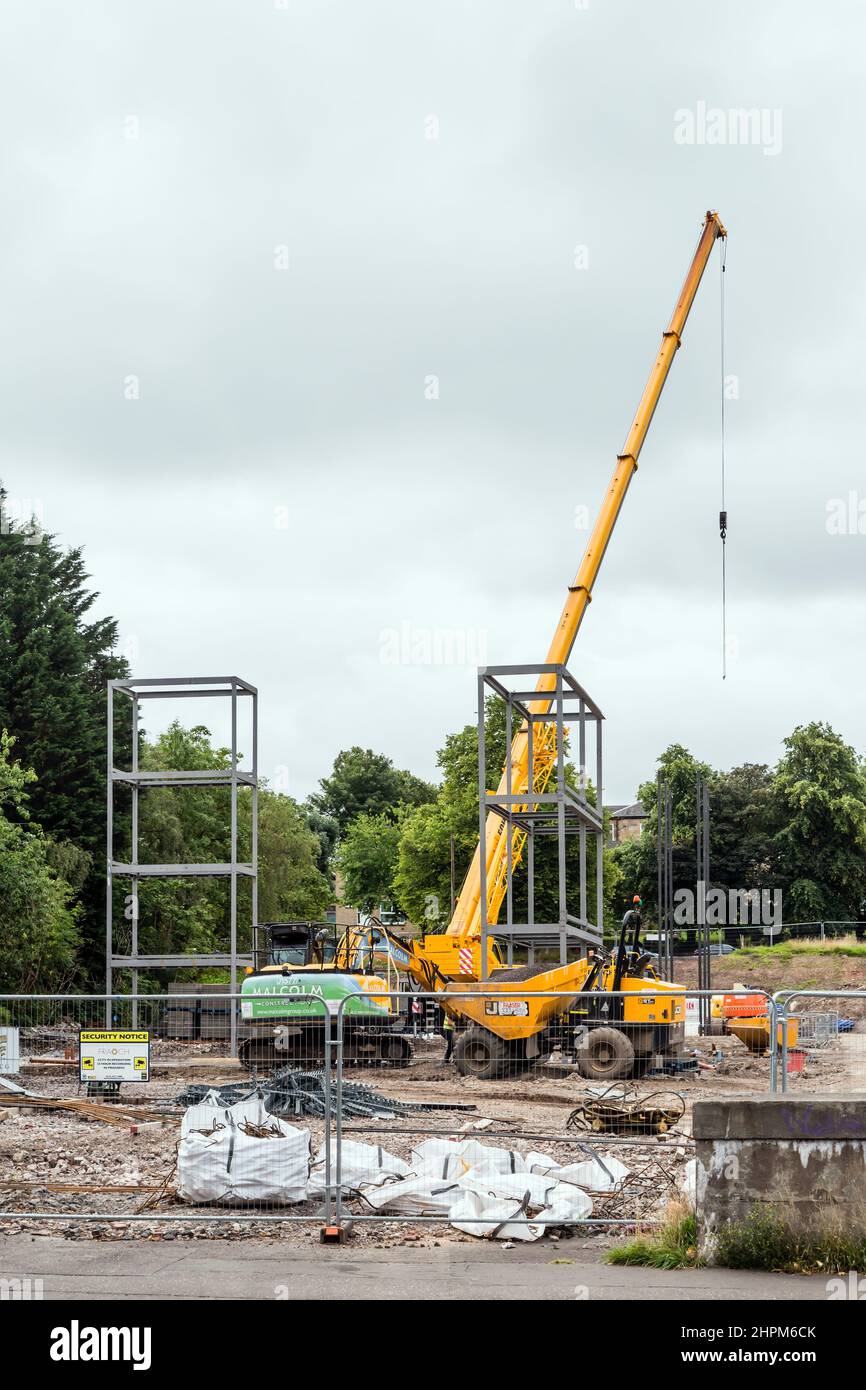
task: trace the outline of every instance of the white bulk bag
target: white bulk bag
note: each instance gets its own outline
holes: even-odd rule
[[[363,1185],[377,1186],[392,1179],[407,1176],[410,1170],[406,1161],[379,1146],[343,1140],[341,1146],[340,1185],[344,1195],[356,1192]],[[317,1152],[310,1176],[308,1195],[312,1197],[324,1196],[326,1147],[323,1143]],[[332,1137],[330,1146],[331,1152],[331,1182],[336,1187],[337,1167],[336,1158],[337,1150],[336,1139]]]
[[[558,1172],[561,1166],[559,1162],[549,1155],[533,1151],[529,1151],[525,1157],[525,1164],[528,1171],[544,1175]]]
[[[455,1177],[481,1162],[494,1163],[501,1171],[510,1172],[525,1171],[526,1165],[522,1153],[481,1144],[475,1140],[430,1139],[424,1141],[414,1148],[411,1156],[413,1167],[437,1168],[441,1178]]]
[[[260,1098],[222,1108],[215,1105],[198,1105],[190,1108],[183,1117],[178,1154],[178,1194],[182,1200],[195,1204],[207,1203],[234,1204],[267,1202],[288,1204],[305,1200],[310,1169],[310,1130],[296,1128],[267,1113]],[[276,1127],[280,1134],[262,1138],[246,1133],[243,1127],[246,1122]]]
[[[569,1183],[557,1184],[550,1195],[548,1206],[534,1214],[534,1220],[543,1225],[554,1225],[584,1220],[591,1215],[593,1204],[590,1195]]]
[[[466,1190],[452,1207],[450,1219],[453,1226],[467,1234],[481,1238],[505,1240],[535,1241],[543,1235],[544,1227],[536,1222],[527,1220],[520,1199],[485,1199],[481,1194]]]
[[[490,1199],[499,1198],[523,1198],[528,1194],[530,1207],[546,1206],[551,1194],[557,1186],[556,1178],[526,1172],[514,1173],[503,1172],[490,1163],[485,1162],[474,1167],[460,1179],[461,1186]]]
[[[187,1107],[181,1119],[181,1137],[185,1137],[190,1131],[211,1130],[215,1124],[223,1125],[231,1122],[225,1118],[232,1114],[235,1118],[235,1123],[240,1123],[242,1119],[249,1118],[255,1123],[263,1122],[260,1117],[268,1118],[264,1109],[263,1100],[256,1096],[228,1107],[220,1104],[218,1093],[214,1090],[210,1090],[199,1103]]]
[[[694,1211],[696,1207],[697,1193],[697,1158],[692,1158],[685,1165],[679,1183],[689,1209]]]
[[[441,1179],[434,1172],[423,1170],[393,1182],[386,1181],[378,1185],[362,1184],[358,1192],[373,1210],[386,1211],[409,1216],[432,1215],[448,1216],[452,1206],[460,1197],[463,1189],[456,1179]]]
[[[554,1175],[560,1183],[566,1183],[600,1193],[612,1191],[622,1179],[631,1171],[616,1158],[605,1156],[602,1158],[594,1157],[587,1160],[559,1168]]]

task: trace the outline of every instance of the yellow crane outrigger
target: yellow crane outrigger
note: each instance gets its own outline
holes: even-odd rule
[[[386,928],[374,934],[404,971],[426,989],[440,991],[444,1007],[469,1026],[459,1035],[454,1056],[460,1071],[481,1078],[494,1077],[511,1068],[535,1064],[563,1043],[577,1054],[584,1075],[608,1080],[632,1074],[651,1054],[672,1050],[684,1032],[685,988],[658,978],[640,944],[640,903],[625,915],[616,951],[606,958],[596,953],[554,968],[503,968],[495,942],[488,937],[487,960],[481,960],[481,854],[486,857],[487,923],[494,926],[505,893],[508,826],[492,812],[486,822],[484,843],[477,846],[446,933],[426,935],[423,941],[399,938]],[[648,431],[715,241],[728,235],[716,211],[708,211],[698,244],[654,363],[573,584],[569,589],[546,658],[548,666],[567,663]],[[531,775],[527,730],[519,729],[510,748],[510,793],[527,792],[527,804],[545,786],[556,760],[555,737],[537,738]],[[350,968],[374,945],[370,934],[358,929],[347,932],[342,945],[342,962]],[[554,675],[540,675],[530,712],[544,715],[550,712]],[[518,862],[523,836],[512,838],[512,866]],[[557,997],[527,998],[526,989],[549,992]],[[509,791],[507,766],[498,789],[504,796]],[[483,979],[485,998],[470,997]],[[602,999],[610,991],[622,992],[622,999]],[[580,1045],[568,1042],[580,1035]]]

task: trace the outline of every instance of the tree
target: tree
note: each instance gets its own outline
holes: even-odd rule
[[[40,827],[30,817],[28,788],[36,787],[35,773],[10,756],[14,742],[5,729],[0,736],[0,989],[4,992],[60,991],[69,987],[75,967],[81,909],[73,903],[74,894],[71,886],[55,873],[50,863],[49,845]]]
[[[866,773],[855,751],[825,723],[815,722],[796,729],[785,741],[786,752],[774,772],[759,764],[746,764],[726,772],[713,772],[680,745],[671,745],[659,759],[659,766],[672,788],[674,886],[695,889],[695,778],[698,770],[710,779],[710,886],[745,891],[782,889],[785,920],[857,920],[866,907]],[[639,892],[652,913],[656,910],[657,884],[656,784],[648,781],[639,791],[649,818],[640,839],[620,845],[614,853],[627,890]]]
[[[696,777],[699,772],[705,779],[710,777],[712,770],[708,764],[694,757],[682,744],[671,744],[660,756],[657,761],[658,772],[670,788],[672,803],[672,825],[675,840],[683,840],[694,835],[696,820]],[[657,781],[648,781],[639,787],[638,798],[647,814],[650,827],[655,827],[657,819]]]
[[[320,780],[320,791],[309,798],[314,809],[336,820],[341,836],[357,816],[365,814],[390,816],[396,820],[400,806],[422,804],[434,799],[436,789],[410,773],[395,768],[390,757],[354,746],[336,755],[331,775]]]
[[[863,766],[856,753],[827,723],[815,722],[796,728],[784,742],[786,750],[776,769],[772,789],[773,810],[778,827],[774,839],[780,872],[784,877],[784,915],[786,920],[859,919],[866,903],[866,783]]]
[[[84,981],[101,981],[103,972],[104,894],[106,726],[106,681],[127,674],[127,662],[113,653],[118,628],[113,618],[87,619],[98,594],[86,589],[87,576],[80,548],[63,551],[50,536],[16,524],[9,516],[6,493],[0,486],[0,724],[14,736],[20,758],[38,774],[31,792],[32,816],[52,841],[69,843],[90,856],[81,885]]]
[[[227,862],[230,852],[230,792],[228,788],[179,786],[143,788],[139,802],[139,858],[145,863]],[[139,948],[145,955],[189,952],[227,950],[229,935],[228,880],[204,877],[184,879],[142,879],[138,887]],[[152,741],[142,736],[139,753],[140,768],[146,772],[176,769],[227,771],[230,767],[230,750],[211,746],[209,730],[202,725],[187,729],[175,721]],[[123,920],[130,921],[130,904],[119,897],[128,885],[116,886],[115,937],[118,945],[123,938]],[[243,813],[249,797],[239,797],[239,857],[243,860],[247,817]],[[239,921],[247,909],[248,882],[239,881]]]
[[[259,871],[258,921],[321,919],[332,896],[330,884],[316,866],[321,844],[309,828],[303,809],[292,799],[263,788],[259,790],[258,841]],[[143,863],[227,862],[230,851],[230,788],[206,787],[147,788],[140,796],[140,857]],[[138,887],[139,943],[142,953],[175,953],[194,950],[227,951],[230,937],[230,909],[227,879],[205,878],[183,879],[143,879]],[[141,741],[140,766],[148,771],[175,768],[227,771],[230,767],[230,750],[212,746],[208,729],[201,725],[187,730],[176,721],[153,741]],[[242,790],[238,794],[238,857],[243,861],[251,854],[251,796]],[[250,882],[241,878],[238,885],[238,916],[241,947],[248,944],[243,934],[251,915]],[[119,899],[116,920],[123,921]]]
[[[455,848],[456,886],[458,891],[478,844],[479,826],[477,726],[468,724],[461,730],[448,736],[436,759],[444,775],[436,802],[408,812],[404,817],[393,886],[403,909],[415,921],[433,930],[445,930],[450,909],[450,851],[452,834]],[[538,837],[535,855],[535,922],[556,921],[559,916],[557,845],[554,837]],[[492,695],[485,705],[485,746],[488,780],[497,782],[506,757],[506,726],[504,702]],[[576,913],[579,878],[579,837],[569,836],[566,849],[566,887],[569,910]],[[513,883],[515,920],[527,920],[527,870],[525,857],[515,861]],[[588,911],[594,918],[595,846],[593,835],[587,836]],[[613,862],[608,855],[605,877],[605,918],[610,923],[616,876]],[[566,779],[573,788],[577,785],[577,770],[566,761]],[[587,798],[593,806],[597,800],[594,787],[587,787]],[[548,784],[548,790],[555,790],[555,778]]]
[[[377,911],[380,906],[390,910],[397,910],[394,881],[401,834],[401,822],[388,813],[360,815],[354,818],[341,839],[336,855],[335,866],[338,877],[342,883],[342,900],[368,914]]]
[[[316,863],[319,872],[330,881],[331,877],[331,866],[339,835],[339,825],[335,818],[322,812],[308,799],[305,811],[308,827],[317,840]]]
[[[698,773],[708,778],[712,774],[709,765],[694,757],[682,744],[672,744],[657,758],[657,768],[671,790],[672,812],[673,871],[675,887],[688,886],[694,891],[696,875],[695,844],[697,806],[696,801],[696,780]],[[646,911],[653,917],[657,914],[658,883],[657,876],[657,781],[647,781],[640,786],[637,796],[648,816],[640,837],[623,843],[614,850],[614,858],[620,872],[622,892],[619,906],[624,912],[635,893],[641,897]]]
[[[329,880],[320,870],[317,863],[321,848],[320,841],[310,828],[304,810],[290,797],[265,790],[259,793],[259,882],[258,915],[261,922],[293,920],[322,920],[333,895]]]
[[[767,765],[745,764],[725,773],[715,773],[710,780],[711,827],[710,838],[711,877],[714,884],[735,889],[768,889],[778,886],[778,853],[773,843],[773,777]]]
[[[393,875],[394,892],[408,918],[432,931],[443,930],[447,924],[450,905],[450,864],[451,824],[444,798],[441,794],[436,803],[419,807],[406,813],[401,826]],[[467,842],[472,836],[460,835],[461,860],[468,855]]]

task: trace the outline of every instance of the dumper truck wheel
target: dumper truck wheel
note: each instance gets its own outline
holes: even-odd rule
[[[577,1059],[580,1072],[583,1077],[594,1080],[615,1080],[631,1076],[635,1061],[635,1051],[630,1039],[619,1029],[608,1027],[591,1028],[578,1050]]]
[[[495,1079],[503,1075],[508,1065],[509,1055],[505,1041],[486,1029],[478,1026],[472,1026],[458,1036],[454,1048],[454,1061],[458,1071],[463,1075],[477,1079]]]

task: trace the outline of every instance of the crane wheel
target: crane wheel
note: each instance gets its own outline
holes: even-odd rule
[[[507,1068],[509,1059],[508,1049],[505,1041],[485,1028],[478,1026],[473,1026],[458,1035],[454,1048],[454,1061],[457,1069],[462,1075],[482,1080],[501,1078]]]
[[[598,1027],[590,1030],[577,1052],[578,1067],[582,1076],[587,1079],[604,1081],[621,1079],[632,1075],[635,1062],[635,1052],[632,1042],[624,1032],[612,1027]]]

